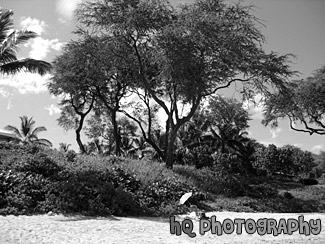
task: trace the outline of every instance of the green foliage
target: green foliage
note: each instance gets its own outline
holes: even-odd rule
[[[212,0],[199,1],[173,8],[168,1],[121,1],[106,0],[85,3],[80,5],[77,11],[77,17],[80,27],[77,32],[81,37],[81,41],[68,43],[67,48],[77,44],[77,52],[57,58],[59,79],[64,76],[69,82],[61,82],[60,87],[67,91],[78,91],[82,93],[86,90],[96,91],[96,103],[99,99],[108,107],[114,105],[111,112],[122,108],[119,98],[124,94],[125,85],[138,96],[145,110],[142,114],[150,116],[154,114],[150,105],[152,99],[166,114],[168,118],[165,125],[167,138],[162,149],[152,139],[151,117],[146,122],[124,110],[128,117],[133,119],[141,129],[143,136],[154,148],[169,168],[173,167],[174,145],[179,128],[190,120],[203,100],[218,91],[238,82],[243,84],[242,94],[247,99],[254,91],[268,95],[270,86],[281,90],[287,78],[294,74],[287,64],[290,55],[280,56],[273,52],[269,54],[263,51],[262,46],[264,39],[260,29],[260,20],[255,17],[251,7],[240,4],[228,4],[221,0]],[[86,45],[86,50],[80,51],[78,44]],[[187,113],[181,113],[183,107],[189,108]],[[95,31],[91,34],[84,30],[89,28]],[[119,91],[115,88],[124,88]],[[84,84],[79,86],[81,80]],[[75,59],[81,62],[75,63]],[[117,133],[113,136],[117,139]]]
[[[196,169],[192,166],[185,165],[183,166],[179,165],[175,165],[174,171],[178,174],[186,178],[189,183],[198,189],[200,189],[204,192],[208,192],[214,194],[219,194],[232,197],[243,196],[246,194],[246,190],[250,188],[246,183],[241,181],[240,178],[234,175],[227,172],[222,172],[216,169],[215,170],[210,168],[206,167],[200,169]]]
[[[279,148],[272,144],[267,147],[259,147],[255,153],[255,161],[253,162],[253,166],[256,170],[258,174],[263,175],[269,176],[275,173],[292,176],[301,176],[305,175],[310,172],[315,165],[314,160],[311,153],[300,149],[296,147],[289,145]]]
[[[88,215],[107,215],[111,214],[120,215],[155,214],[166,214],[171,211],[171,206],[175,207],[180,196],[192,188],[180,179],[176,179],[174,175],[163,167],[157,170],[156,166],[147,164],[137,168],[138,172],[127,166],[131,163],[117,157],[107,158],[77,155],[71,163],[63,152],[31,146],[21,146],[6,144],[0,144],[1,163],[0,168],[0,214],[9,214],[43,213],[50,211],[64,213],[80,213]],[[11,157],[16,150],[20,154],[20,159]],[[147,173],[156,171],[156,174],[151,174],[152,178],[146,177]],[[139,164],[144,162],[133,161]]]
[[[16,214],[21,213],[25,214],[34,212],[37,208],[38,202],[44,201],[45,197],[45,191],[44,189],[50,181],[43,176],[38,174],[32,174],[25,172],[19,172],[0,170],[0,183],[1,187],[0,192],[0,198],[2,198],[2,202],[0,199],[0,213],[11,214]]]
[[[199,110],[194,114],[190,121],[183,126],[180,130],[178,135],[180,147],[175,151],[177,163],[194,165],[198,168],[215,166],[226,168],[231,172],[235,173],[242,172],[243,174],[251,171],[251,157],[255,150],[256,143],[251,138],[246,138],[249,118],[247,111],[243,109],[242,104],[234,99],[227,98],[219,96],[214,96],[208,100],[209,102],[207,106],[201,106]]]
[[[77,155],[75,151],[73,150],[68,150],[65,154],[65,156],[68,162],[73,162],[75,159]]]
[[[266,101],[266,106],[263,123],[265,125],[270,125],[274,127],[278,126],[278,120],[282,118],[289,118],[290,122],[290,126],[294,131],[309,133],[310,135],[315,134],[324,135],[325,133],[323,120],[325,115],[325,103],[323,98],[325,93],[325,88],[324,84],[325,76],[325,65],[323,67],[314,71],[313,76],[301,80],[293,81],[285,85],[286,89],[269,97]],[[299,127],[296,122],[300,122],[301,126]]]
[[[198,169],[193,165],[175,165],[174,170],[167,169],[161,164],[147,160],[127,160],[121,157],[102,157],[86,155],[77,155],[73,162],[69,162],[63,152],[34,146],[27,146],[4,143],[0,143],[0,214],[23,214],[44,213],[51,211],[58,213],[79,213],[87,215],[154,215],[165,216],[187,211],[186,206],[179,206],[178,201],[184,193],[194,191],[194,196],[189,199],[190,203],[200,206],[201,196],[205,199],[204,203],[219,208],[238,211],[264,211],[277,212],[317,211],[325,204],[324,189],[320,187],[304,186],[296,182],[284,181],[278,181],[264,176],[256,177],[243,175],[236,159],[236,155],[220,154],[213,155],[213,166]],[[282,148],[273,148],[274,155],[281,159],[302,163],[292,155],[298,153],[295,148],[287,146]],[[301,153],[296,156],[308,159],[308,154]]]

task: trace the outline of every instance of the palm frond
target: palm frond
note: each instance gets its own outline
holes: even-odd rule
[[[38,36],[35,32],[31,31],[23,30],[16,30],[18,31],[13,31],[7,35],[7,37],[2,41],[1,46],[0,53],[2,54],[5,50],[12,49],[16,52],[18,51],[18,45],[26,43],[29,40]]]
[[[13,12],[9,10],[3,10],[0,6],[0,43],[1,43],[5,40],[7,36],[9,31],[13,29],[13,25],[12,18]]]
[[[11,49],[6,49],[5,51],[0,54],[0,65],[2,65],[10,62],[17,61],[17,59],[15,51]]]
[[[47,129],[43,126],[39,127],[36,127],[31,133],[31,135],[33,135],[37,137],[37,134],[40,132],[47,131]]]
[[[18,45],[23,44],[30,40],[30,39],[34,38],[38,36],[38,34],[32,31],[24,30],[18,30],[20,31],[16,31],[15,40],[14,45]]]
[[[32,59],[26,58],[28,59],[24,59],[11,62],[4,64],[0,66],[0,73],[7,74],[11,75],[21,71],[26,71],[32,73],[37,73],[41,75],[45,75],[45,74],[50,72],[52,67],[51,64],[44,61]]]
[[[5,128],[5,130],[7,130],[13,132],[18,138],[22,138],[22,134],[21,136],[19,129],[13,126],[9,125],[8,124]]]
[[[52,147],[53,146],[51,142],[49,140],[45,139],[38,139],[31,142],[34,144],[36,144],[44,146]]]
[[[21,128],[20,130],[23,136],[25,137],[29,137],[31,134],[31,132],[35,123],[35,121],[33,121],[33,117],[32,117],[28,119],[28,117],[26,116],[20,116],[21,124]]]

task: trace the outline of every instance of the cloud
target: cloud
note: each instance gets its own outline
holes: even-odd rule
[[[248,111],[251,116],[249,116],[253,119],[263,119],[263,110],[264,108],[262,102],[264,98],[262,94],[256,94],[253,101],[249,101],[247,100],[243,102],[243,108]]]
[[[57,12],[60,16],[59,21],[62,23],[66,23],[72,19],[73,17],[74,12],[79,4],[82,3],[82,0],[68,0],[70,1],[64,0],[57,0],[56,5],[56,10]]]
[[[12,93],[9,92],[1,88],[0,89],[0,95],[4,98],[8,98],[13,95],[12,94]]]
[[[51,49],[56,51],[60,51],[60,50],[64,44],[64,43],[59,42],[59,40],[57,39],[48,40],[50,39],[44,39],[40,37],[38,37],[34,39],[26,45],[27,47],[30,46],[31,48],[31,50],[29,54],[31,58],[36,59],[44,59],[50,51]]]
[[[51,116],[55,114],[59,114],[61,111],[61,109],[55,105],[53,104],[49,105],[44,108],[49,111],[49,115]]]
[[[60,51],[64,43],[60,43],[58,39],[45,39],[39,36],[31,40],[23,46],[27,47],[31,47],[31,51],[29,52],[29,56],[34,59],[44,59],[51,50]],[[39,20],[35,18],[27,17],[23,17],[20,23],[21,28],[24,29],[28,30],[33,31],[39,35],[45,33],[46,29],[49,26],[43,21]]]
[[[46,83],[49,82],[51,75],[48,74],[43,76],[43,77],[37,74],[34,74],[22,72],[21,73],[11,76],[0,76],[0,88],[1,90],[11,94],[17,92],[21,94],[32,93],[39,93],[47,91]]]
[[[313,146],[311,150],[312,152],[316,154],[320,154],[321,151],[325,151],[325,146],[323,144],[320,144]]]
[[[45,32],[45,27],[46,29],[47,25],[44,21],[39,20],[35,18],[27,17],[23,17],[20,23],[20,25],[22,29],[32,31],[40,35]]]
[[[276,128],[272,128],[269,130],[272,136],[272,139],[274,139],[278,137],[278,135],[282,130],[282,129],[278,127]]]
[[[8,103],[6,109],[9,110],[12,108],[12,98],[13,94],[11,92],[7,91],[0,87],[0,96],[1,96],[6,99],[8,99]]]

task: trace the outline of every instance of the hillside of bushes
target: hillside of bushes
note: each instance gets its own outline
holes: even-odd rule
[[[78,213],[86,215],[149,216],[166,216],[188,211],[189,204],[197,204],[201,209],[208,210],[255,211],[282,212],[324,212],[325,202],[325,188],[321,186],[305,186],[298,182],[286,178],[280,179],[262,176],[249,177],[235,173],[230,173],[219,167],[203,167],[199,169],[192,165],[175,165],[174,170],[166,169],[164,164],[145,159],[140,161],[119,157],[104,157],[75,154],[72,150],[65,153],[56,150],[32,145],[20,145],[4,143],[0,143],[0,214],[40,214],[50,212],[67,214]],[[194,190],[195,196],[189,199],[189,203],[181,206],[177,205],[182,194]]]

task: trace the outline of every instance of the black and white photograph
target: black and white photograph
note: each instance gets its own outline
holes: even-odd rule
[[[0,244],[63,243],[98,243],[109,244],[130,243],[155,244],[218,243],[325,244],[325,0],[0,0]]]

